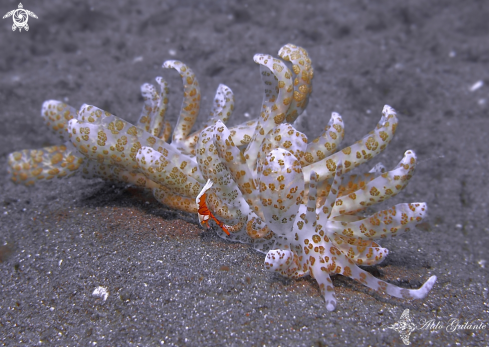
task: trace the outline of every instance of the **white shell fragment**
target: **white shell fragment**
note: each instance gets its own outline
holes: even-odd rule
[[[109,295],[109,292],[107,288],[102,286],[98,286],[100,287],[95,288],[92,294],[93,297],[97,297],[103,299],[105,302]]]

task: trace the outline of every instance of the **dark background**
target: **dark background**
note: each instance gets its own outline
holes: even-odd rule
[[[30,31],[11,32],[12,18],[0,21],[0,313],[0,341],[5,345],[105,345],[254,346],[401,345],[400,335],[386,327],[396,322],[405,308],[409,308],[415,325],[432,318],[447,326],[450,318],[460,319],[460,323],[488,321],[488,248],[489,244],[487,132],[489,128],[489,3],[485,1],[118,1],[25,1],[21,3],[40,18],[29,18]],[[409,302],[379,295],[352,280],[337,275],[333,280],[339,302],[335,312],[327,312],[316,282],[308,277],[295,282],[264,271],[264,256],[246,245],[229,243],[198,227],[196,217],[167,209],[143,192],[116,184],[76,177],[60,181],[42,182],[30,188],[15,185],[8,180],[6,159],[9,152],[61,143],[47,129],[39,115],[43,100],[58,99],[78,108],[84,103],[95,105],[135,123],[142,107],[139,86],[161,75],[170,82],[171,98],[168,120],[176,121],[183,89],[177,73],[160,68],[165,59],[179,59],[193,68],[200,82],[203,98],[200,123],[208,113],[219,82],[231,86],[236,98],[236,109],[228,124],[233,125],[257,116],[262,96],[259,69],[251,58],[256,52],[276,55],[280,47],[289,42],[302,46],[309,52],[315,71],[312,96],[302,130],[312,139],[320,134],[333,110],[342,114],[346,132],[344,147],[359,139],[374,128],[386,103],[400,112],[397,134],[385,152],[363,168],[364,172],[380,160],[389,168],[396,165],[407,148],[416,151],[419,160],[415,175],[404,192],[380,207],[402,202],[428,202],[430,221],[421,229],[381,244],[392,252],[382,265],[369,269],[375,276],[404,287],[417,288],[432,274],[439,278],[426,300]],[[410,337],[414,345],[486,345],[488,336],[486,330],[416,331]],[[91,295],[96,287],[105,286],[110,293],[106,301]],[[1,1],[0,15],[17,8],[18,1]],[[479,80],[485,84],[475,91],[469,89]]]

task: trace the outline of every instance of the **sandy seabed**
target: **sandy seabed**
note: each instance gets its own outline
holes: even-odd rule
[[[483,1],[167,1],[67,2],[58,0],[22,2],[39,19],[29,18],[29,31],[11,31],[12,18],[0,21],[0,267],[0,342],[4,345],[97,346],[257,346],[402,345],[399,334],[389,328],[407,307],[415,325],[433,319],[447,326],[451,318],[476,324],[488,321],[488,250],[489,242],[487,132],[489,128],[489,5]],[[418,288],[431,274],[439,278],[426,300],[408,302],[376,294],[352,280],[337,275],[333,280],[338,298],[337,310],[328,313],[316,282],[308,277],[294,282],[263,270],[264,256],[246,245],[230,243],[199,227],[196,216],[173,211],[157,203],[149,194],[122,185],[76,177],[23,187],[8,181],[6,156],[13,151],[61,143],[44,125],[39,113],[43,100],[58,99],[78,108],[84,103],[95,105],[135,123],[141,108],[140,85],[162,75],[170,84],[170,107],[166,118],[175,123],[183,93],[178,74],[161,69],[162,61],[175,58],[188,64],[196,73],[203,91],[200,124],[210,110],[216,87],[223,82],[235,92],[236,109],[228,124],[235,125],[258,115],[262,96],[259,68],[251,59],[256,52],[276,55],[279,48],[290,41],[308,50],[315,70],[312,95],[302,129],[310,139],[319,135],[334,110],[343,116],[346,134],[343,144],[353,143],[374,128],[386,103],[400,112],[396,136],[386,150],[374,160],[393,168],[408,148],[419,156],[415,175],[405,190],[386,204],[425,201],[429,207],[429,226],[383,243],[391,252],[381,265],[367,269],[379,278],[407,288]],[[482,346],[488,342],[488,329],[418,330],[411,334],[411,344]],[[2,14],[18,7],[14,0],[0,4]],[[108,296],[92,294],[101,286]]]

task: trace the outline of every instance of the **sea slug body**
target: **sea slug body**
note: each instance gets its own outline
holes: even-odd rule
[[[254,61],[259,64],[264,87],[264,95],[260,115],[253,120],[228,129],[225,124],[234,110],[234,95],[229,87],[219,84],[211,114],[200,131],[191,132],[200,110],[200,87],[193,71],[180,61],[166,61],[162,67],[176,70],[181,76],[184,87],[184,98],[179,116],[172,133],[171,125],[164,119],[168,102],[168,84],[160,77],[155,78],[160,90],[146,83],[140,88],[145,102],[139,121],[133,124],[94,106],[84,105],[78,110],[58,101],[51,100],[44,102],[41,114],[48,127],[62,138],[63,145],[10,153],[9,158],[9,171],[14,182],[29,185],[41,180],[68,177],[79,172],[86,178],[98,177],[113,181],[120,181],[151,190],[158,201],[173,208],[198,214],[200,224],[208,226],[213,220],[219,227],[219,235],[227,239],[252,244],[255,249],[266,254],[265,268],[292,279],[309,275],[317,281],[328,310],[335,310],[336,302],[331,275],[340,274],[354,279],[374,290],[405,299],[420,299],[426,296],[437,279],[433,275],[417,290],[401,288],[378,279],[358,266],[375,265],[383,261],[389,252],[378,244],[379,240],[412,230],[427,216],[427,205],[421,202],[399,204],[368,216],[363,215],[366,208],[396,195],[406,186],[413,175],[416,164],[416,154],[408,149],[398,165],[388,172],[380,163],[363,175],[349,174],[351,170],[370,160],[385,149],[395,134],[398,122],[397,112],[390,106],[384,106],[381,118],[374,130],[352,145],[339,150],[344,134],[344,126],[342,116],[334,112],[322,135],[311,141],[293,126],[295,120],[304,112],[312,91],[313,68],[307,52],[300,47],[288,43],[278,51],[281,59],[263,54],[255,54]]]

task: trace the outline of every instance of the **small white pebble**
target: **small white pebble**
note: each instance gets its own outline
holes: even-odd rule
[[[109,293],[107,289],[107,288],[100,286],[96,288],[95,289],[92,293],[92,296],[102,298],[105,302],[109,295]]]
[[[481,88],[484,84],[485,83],[481,80],[480,80],[476,82],[470,87],[469,91],[473,92]]]
[[[134,58],[132,62],[133,63],[142,62],[143,60],[143,56],[138,56]]]
[[[168,54],[171,56],[175,56],[176,54],[176,50],[174,49],[169,49]]]
[[[452,50],[452,51],[449,52],[449,57],[452,58],[456,57],[456,52]]]
[[[457,229],[458,228],[462,228],[462,224],[456,224]]]
[[[58,266],[62,266],[61,265],[63,261],[63,259],[61,259],[58,264]]]
[[[245,112],[244,115],[244,117],[249,118],[250,116],[251,115],[247,112]]]
[[[478,261],[478,264],[482,267],[480,268],[485,268],[485,265],[487,261],[483,259],[482,259]]]

